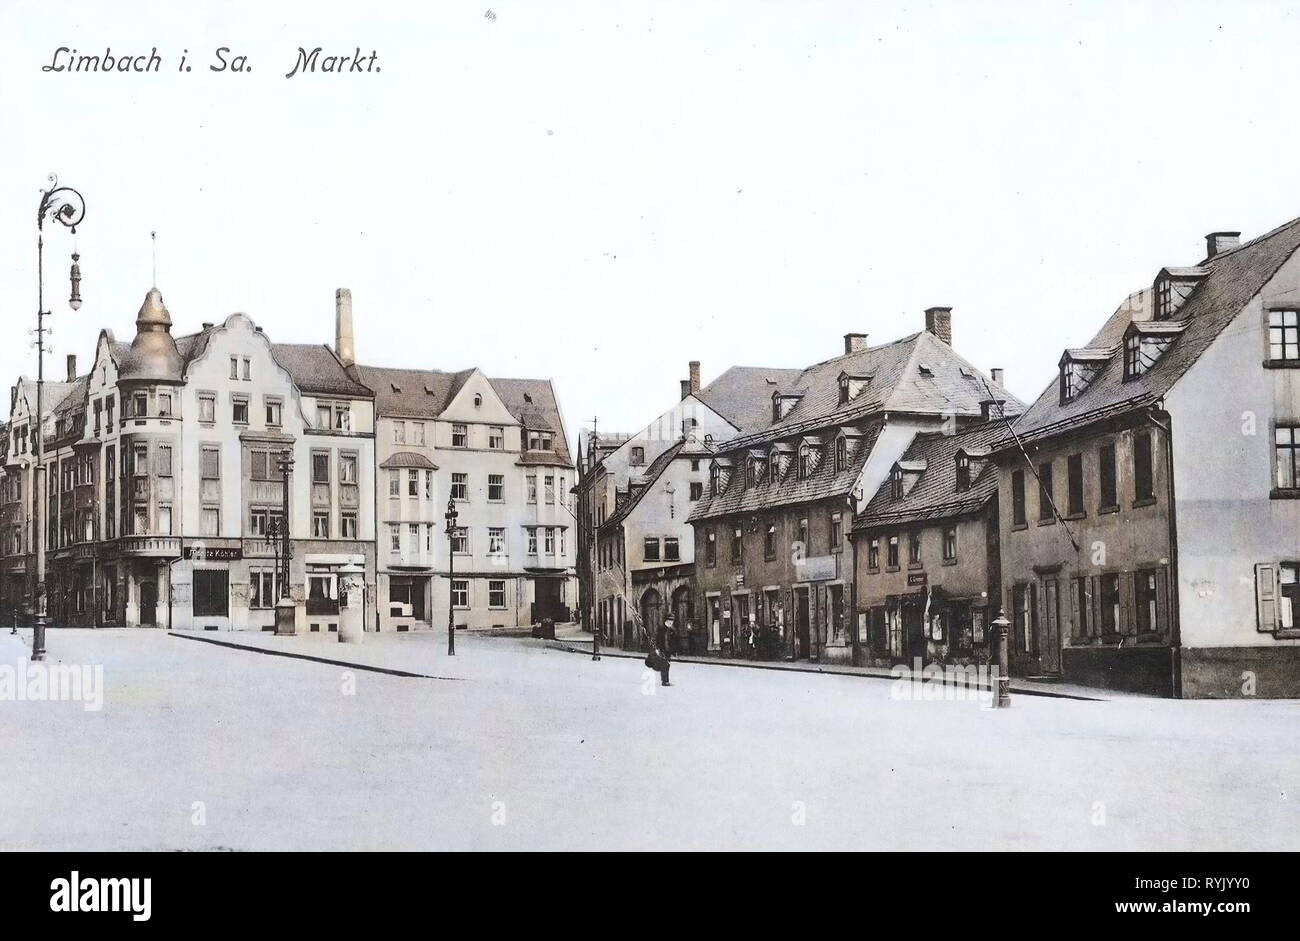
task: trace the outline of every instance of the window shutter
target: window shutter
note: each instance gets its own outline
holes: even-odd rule
[[[1025,626],[1029,636],[1028,650],[1031,655],[1037,655],[1039,648],[1039,626],[1042,622],[1042,612],[1040,608],[1036,582],[1029,584],[1030,600],[1030,623]]]
[[[1091,636],[1100,637],[1103,631],[1102,626],[1103,625],[1100,595],[1100,576],[1094,576],[1089,577],[1090,595],[1088,600],[1091,612],[1091,621],[1092,627]]]
[[[1255,565],[1257,613],[1257,631],[1270,633],[1278,629],[1278,617],[1279,613],[1277,601],[1278,591],[1277,587],[1278,573],[1276,564],[1262,563]]]
[[[1071,580],[1067,582],[1070,597],[1071,611],[1071,636],[1076,640],[1082,639],[1083,634],[1081,620],[1081,614],[1078,593],[1078,585],[1086,583],[1081,580]]]
[[[1157,574],[1157,616],[1154,628],[1162,634],[1171,632],[1169,597],[1168,575],[1169,571],[1168,567],[1162,567]]]
[[[1136,634],[1136,621],[1133,610],[1134,596],[1134,572],[1122,572],[1119,577],[1120,585],[1120,622],[1119,629],[1121,634],[1130,635]]]

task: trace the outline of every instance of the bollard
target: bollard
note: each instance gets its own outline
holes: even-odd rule
[[[994,708],[1005,708],[1010,707],[1008,631],[1010,624],[1006,618],[1004,612],[1000,610],[998,616],[990,624],[991,659],[995,660],[997,672],[997,687],[994,693]]]

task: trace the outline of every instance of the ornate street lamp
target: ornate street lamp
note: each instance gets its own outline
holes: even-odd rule
[[[43,374],[46,329],[43,320],[51,313],[44,310],[43,289],[43,230],[46,219],[65,225],[75,235],[77,225],[85,218],[85,202],[80,193],[72,188],[59,186],[55,174],[49,174],[50,189],[42,190],[38,213],[38,321],[36,345],[38,352],[37,398],[34,434],[34,485],[32,489],[36,564],[36,591],[31,660],[38,661],[45,659],[45,639],[48,622],[48,603],[46,583],[46,475],[44,463],[43,426],[44,415]],[[72,256],[70,306],[74,311],[81,308],[79,255],[74,249]]]
[[[277,567],[280,579],[279,599],[276,605],[276,635],[291,635],[295,633],[295,607],[290,594],[290,561],[292,556],[289,489],[291,472],[294,464],[291,452],[287,450],[282,451],[277,459],[277,466],[282,478],[282,514],[277,528],[280,541],[280,548],[277,554]]]
[[[445,515],[446,521],[446,530],[449,541],[449,548],[448,571],[449,576],[448,651],[449,656],[455,656],[454,635],[454,548],[457,531],[456,523],[458,514],[453,497],[449,498]]]

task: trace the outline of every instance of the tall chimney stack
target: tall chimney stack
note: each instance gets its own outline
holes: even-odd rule
[[[1221,231],[1209,233],[1206,237],[1206,252],[1207,258],[1212,258],[1223,252],[1236,247],[1240,245],[1240,232],[1232,231]]]
[[[355,364],[355,356],[354,335],[351,291],[347,288],[338,288],[336,292],[336,336],[335,351],[345,368]]]
[[[77,377],[76,358],[76,354],[67,354],[66,360],[67,381],[70,383],[75,381]]]
[[[952,307],[932,307],[925,310],[925,330],[948,345],[952,345]]]
[[[1004,379],[1003,381],[1004,372],[1004,368],[990,368],[990,374],[991,378],[994,383],[1000,386],[1004,385]]]
[[[864,333],[846,333],[844,336],[844,353],[847,354],[859,352],[866,349],[868,345],[868,334]]]
[[[689,361],[689,387],[691,395],[699,392],[701,387],[700,372],[700,361],[696,360]]]

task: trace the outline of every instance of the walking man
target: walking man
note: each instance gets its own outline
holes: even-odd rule
[[[660,661],[661,685],[666,687],[671,685],[669,678],[670,660],[672,652],[671,647],[675,636],[673,628],[673,618],[665,618],[658,630],[655,643],[660,655]]]

